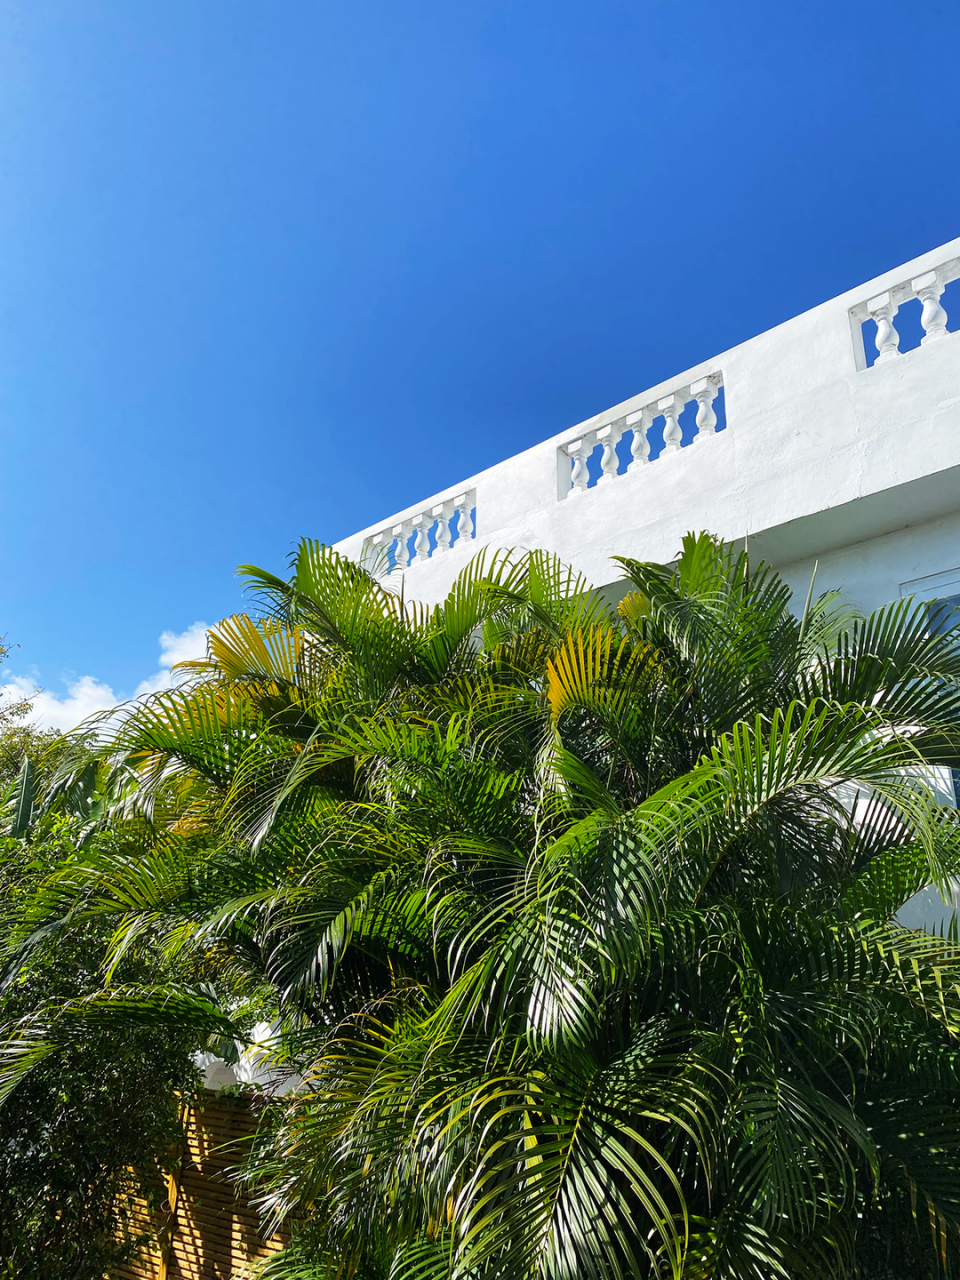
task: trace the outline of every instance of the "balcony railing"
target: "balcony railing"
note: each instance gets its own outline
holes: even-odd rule
[[[939,301],[946,286],[960,277],[960,257],[953,257],[936,268],[886,289],[882,293],[851,308],[850,314],[855,336],[855,355],[858,369],[865,370],[869,363],[863,341],[863,325],[872,320],[874,326],[875,364],[884,363],[901,355],[901,336],[894,322],[901,307],[916,298],[921,304],[920,323],[924,332],[919,345],[925,345],[948,336],[946,311]]]
[[[624,545],[641,545],[650,556],[674,554],[678,537],[691,528],[709,527],[730,541],[769,530],[960,465],[960,334],[949,332],[944,290],[960,279],[960,238],[864,283],[478,473],[336,544],[380,573],[400,573],[429,561],[431,567],[417,569],[417,598],[437,597],[473,546],[548,547],[600,581],[614,552]],[[901,447],[907,423],[930,441],[929,456]],[[931,500],[940,508],[947,500],[937,489]],[[799,543],[777,554],[800,554]],[[907,519],[891,507],[889,519]]]
[[[658,418],[663,418],[663,453],[675,452],[684,447],[683,432],[679,420],[687,403],[696,402],[695,432],[687,444],[694,443],[698,435],[713,435],[719,422],[713,404],[723,383],[723,374],[717,371],[678,389],[664,397],[659,397],[638,409],[607,422],[559,446],[557,451],[558,467],[558,496],[560,500],[586,491],[590,486],[589,460],[597,448],[602,448],[598,485],[611,482],[624,472],[648,464],[651,460],[650,432]],[[617,446],[629,438],[630,457],[622,472]]]
[[[476,493],[472,488],[452,499],[426,507],[423,511],[396,524],[392,524],[365,539],[363,549],[363,563],[385,573],[404,570],[413,563],[429,559],[434,553],[447,551],[455,544],[474,539],[476,535],[475,513]]]

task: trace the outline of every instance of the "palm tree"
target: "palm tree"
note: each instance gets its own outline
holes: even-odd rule
[[[27,947],[56,927],[105,915],[116,921],[106,972],[135,947],[160,941],[181,975],[216,985],[227,1011],[269,1008],[281,1035],[277,1054],[306,1081],[288,1101],[270,1106],[249,1170],[268,1215],[300,1214],[305,1223],[284,1275],[347,1267],[373,1276],[551,1276],[811,1277],[884,1274],[885,1252],[912,1250],[915,1268],[956,1270],[960,1209],[960,948],[955,937],[902,928],[896,914],[920,889],[960,873],[960,828],[955,811],[936,805],[931,770],[960,764],[960,652],[953,632],[934,635],[925,606],[902,601],[861,619],[811,590],[800,619],[790,613],[790,591],[774,573],[704,535],[688,537],[675,566],[620,560],[627,590],[616,607],[545,554],[475,560],[436,610],[414,606],[332,550],[304,542],[288,580],[247,568],[261,611],[220,624],[186,682],[116,716],[62,768],[55,795],[82,803],[117,836],[110,852],[71,862],[38,895],[16,942]]]

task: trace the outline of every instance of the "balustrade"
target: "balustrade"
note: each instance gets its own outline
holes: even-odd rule
[[[421,513],[366,538],[363,553],[363,561],[373,572],[389,573],[406,570],[411,564],[429,559],[434,553],[448,551],[451,547],[476,538],[473,517],[476,501],[475,490],[470,490],[454,498],[426,509]],[[413,557],[411,561],[410,541],[413,536]],[[434,546],[431,546],[431,532],[435,532]],[[451,527],[456,516],[456,527]]]
[[[866,302],[851,308],[851,315],[855,323],[862,324],[869,320],[873,321],[875,328],[873,339],[877,354],[873,363],[880,364],[893,360],[904,354],[901,349],[901,336],[894,322],[901,308],[916,299],[921,305],[920,322],[923,332],[919,345],[923,346],[949,336],[947,328],[947,314],[941,302],[945,287],[960,276],[960,259],[953,258],[937,268],[891,288]],[[862,367],[867,364],[865,351]]]
[[[649,432],[657,416],[664,419],[663,452],[678,452],[683,446],[683,431],[679,419],[687,403],[695,401],[697,405],[694,438],[687,443],[693,444],[699,434],[710,435],[716,432],[718,420],[713,403],[723,382],[721,373],[714,373],[618,419],[611,421],[560,446],[560,497],[566,497],[584,493],[590,486],[589,460],[598,446],[602,448],[598,485],[608,484],[619,477],[620,461],[616,448],[627,432],[633,433],[627,470],[649,464],[651,449]],[[566,465],[570,466],[568,486],[566,482]]]
[[[712,371],[697,379],[692,372],[678,375],[678,384],[666,382],[594,417],[586,424],[529,451],[529,459],[511,459],[504,474],[494,467],[476,480],[486,494],[504,478],[508,491],[485,509],[484,540],[497,546],[497,536],[536,538],[536,516],[551,499],[579,498],[595,486],[609,486],[623,474],[664,461],[666,467],[681,465],[672,458],[700,439],[724,430],[727,424],[722,392],[725,379],[716,364],[737,380],[738,401],[751,423],[763,417],[779,431],[785,404],[800,393],[797,388],[819,386],[814,365],[824,357],[824,343],[849,323],[856,369],[864,371],[869,363],[863,341],[876,351],[873,362],[895,368],[894,382],[922,382],[922,367],[902,364],[901,356],[920,357],[916,347],[936,346],[926,366],[940,379],[951,360],[946,340],[952,338],[960,354],[960,337],[949,333],[943,291],[960,278],[960,243],[959,239],[895,272],[890,272],[798,319],[783,335],[763,335],[744,345],[699,366]],[[366,563],[379,572],[403,572],[414,565],[474,540],[475,489],[428,504],[348,543],[352,551],[360,543]],[[829,353],[823,385],[835,386],[838,377],[850,372],[849,349]],[[784,367],[784,378],[758,377],[753,369],[759,359],[769,359]],[[617,519],[617,503],[600,500],[594,512],[604,518]],[[555,466],[556,490],[541,492],[540,483]],[[628,504],[640,495],[626,485]],[[806,419],[797,416],[799,434]],[[423,578],[444,580],[444,573]],[[723,466],[735,463],[728,453]],[[521,475],[528,462],[530,475]]]
[[[936,271],[931,271],[911,281],[911,287],[922,304],[921,323],[924,330],[924,336],[921,340],[921,345],[946,336],[947,315],[939,300],[945,287],[944,283],[940,282]]]

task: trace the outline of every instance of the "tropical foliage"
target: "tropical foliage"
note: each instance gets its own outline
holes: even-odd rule
[[[12,1035],[6,1079],[12,1091],[81,1024],[115,1028],[163,1019],[203,1035],[242,1036],[255,1016],[272,1020],[274,1064],[296,1074],[300,1087],[268,1108],[247,1174],[268,1217],[292,1216],[301,1230],[271,1274],[318,1276],[330,1269],[373,1277],[684,1277],[689,1280],[955,1273],[960,1219],[960,949],[954,936],[903,928],[896,915],[919,890],[960,874],[960,822],[935,800],[932,769],[960,765],[960,650],[953,630],[935,634],[924,606],[901,601],[862,619],[812,591],[796,617],[784,582],[704,534],[688,538],[675,566],[620,560],[624,592],[616,604],[544,553],[476,558],[436,609],[411,604],[368,571],[315,543],[302,543],[287,579],[247,567],[257,612],[230,618],[210,633],[208,658],[184,670],[185,682],[108,718],[64,756],[44,803],[76,815],[89,843],[42,882],[10,938],[13,971],[54,931],[109,929],[102,990],[83,1007],[63,1002]],[[159,948],[171,976],[164,986],[122,984],[122,967]]]
[[[176,1028],[128,1027],[121,1039],[110,1028],[74,1022],[74,1035],[63,1037],[61,1051],[47,1055],[0,1107],[0,1276],[26,1280],[98,1280],[138,1251],[142,1229],[133,1205],[153,1199],[164,1183],[165,1165],[181,1135],[177,1094],[185,1096],[197,1085],[197,1073],[189,1056],[197,1041]],[[56,735],[34,731],[29,725],[30,705],[23,702],[0,713],[0,781],[7,793],[7,833],[0,840],[0,896],[6,933],[13,934],[39,887],[77,856],[76,824],[64,814],[39,814],[33,803],[67,743]],[[92,920],[80,927],[53,932],[8,973],[0,995],[0,1022],[29,1034],[48,1021],[48,1011],[55,1007],[65,1033],[72,1009],[97,1004],[102,984],[100,965],[110,934],[109,922]],[[126,966],[125,978],[141,989],[155,968],[145,949]],[[109,836],[98,836],[98,850]]]

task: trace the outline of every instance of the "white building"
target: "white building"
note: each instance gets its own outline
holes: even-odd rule
[[[731,349],[336,544],[349,557],[390,564],[393,575],[404,574],[406,596],[433,604],[443,597],[459,569],[481,547],[541,548],[555,552],[599,587],[617,582],[613,554],[669,563],[677,556],[684,532],[708,530],[731,542],[749,539],[750,553],[775,565],[803,602],[817,561],[817,590],[837,589],[867,611],[904,594],[960,601],[960,332],[949,333],[941,294],[960,274],[959,238]],[[904,925],[939,926],[954,913],[930,887],[899,913]],[[947,770],[936,782],[945,802],[956,801]],[[960,909],[960,884],[952,907]]]
[[[941,293],[960,273],[960,238],[700,364],[336,544],[351,558],[390,563],[409,597],[434,604],[444,596],[457,573],[481,547],[552,550],[599,587],[616,583],[613,554],[669,563],[677,556],[684,532],[708,530],[731,542],[749,538],[751,553],[772,563],[791,584],[802,606],[817,561],[817,590],[836,588],[868,610],[902,594],[960,599],[960,332],[949,333]],[[898,915],[908,927],[941,925],[960,909],[960,884],[951,909],[932,887],[921,892]],[[203,1057],[208,1086],[269,1079],[252,1053],[234,1069],[209,1054]],[[943,770],[937,785],[948,802],[949,771]],[[912,307],[915,347],[905,336]]]
[[[666,562],[676,558],[684,532],[708,530],[731,542],[749,538],[750,552],[776,566],[803,600],[818,559],[817,590],[837,588],[867,610],[907,592],[927,597],[960,595],[960,333],[949,333],[941,293],[960,273],[959,238],[657,385],[535,446],[339,542],[336,548],[355,558],[387,558],[394,574],[404,573],[407,596],[432,603],[442,598],[460,567],[481,547],[543,548],[553,551],[600,587],[615,581],[613,554]]]

